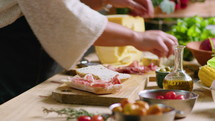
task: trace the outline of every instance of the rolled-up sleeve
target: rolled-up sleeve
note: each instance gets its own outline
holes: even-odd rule
[[[43,47],[50,56],[63,67],[66,69],[74,68],[73,67],[79,60],[87,50],[103,32],[107,23],[107,18],[96,11],[92,10],[87,6],[82,3],[78,0],[18,0],[18,3],[23,13],[35,34]]]

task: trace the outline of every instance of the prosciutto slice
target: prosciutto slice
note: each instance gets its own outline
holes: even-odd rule
[[[122,66],[118,67],[108,66],[109,69],[116,71],[120,73],[135,74],[143,74],[151,71],[155,71],[157,67],[157,66],[152,63],[150,65],[146,66],[140,65],[138,61],[134,61],[134,62],[127,66]]]
[[[100,79],[95,79],[92,74],[88,74],[83,77],[79,77],[81,76],[77,75],[73,77],[68,81],[65,83],[71,87],[81,90],[91,92],[97,94],[102,94],[115,93],[119,91],[122,87],[122,85],[119,79],[118,80],[118,75],[117,75],[111,79],[111,80],[107,82],[108,81],[98,80]]]

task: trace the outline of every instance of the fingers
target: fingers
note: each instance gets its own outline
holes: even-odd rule
[[[154,8],[151,0],[134,0],[146,8],[146,10],[147,10],[145,14],[147,14],[147,16],[152,17],[153,17],[154,13]]]
[[[166,56],[169,57],[174,51],[174,45],[177,45],[173,42],[175,41],[173,41],[169,39],[169,40],[164,41],[164,42],[168,49],[168,52]]]
[[[159,58],[162,57],[161,52],[159,51],[160,50],[154,49],[149,52],[151,52],[159,57]]]
[[[168,34],[166,36],[173,41],[175,45],[178,45],[178,42],[176,37],[172,35]]]
[[[169,48],[167,46],[164,42],[165,41],[160,41],[159,44],[158,48],[156,49],[160,51],[160,57],[167,57],[169,52]]]
[[[147,13],[147,9],[143,6],[137,2],[136,2],[132,0],[130,0],[128,3],[128,7],[133,10],[134,10],[135,13],[142,16],[143,15],[145,14],[143,13]]]
[[[157,48],[157,50],[162,51],[159,53],[163,53],[158,55],[162,57],[165,57],[163,56],[168,57],[174,53],[174,49],[175,45],[178,45],[177,39],[173,36],[169,34],[163,32],[160,36],[161,36],[161,37],[158,43],[159,44]]]

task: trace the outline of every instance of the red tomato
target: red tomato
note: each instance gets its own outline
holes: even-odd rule
[[[93,116],[91,121],[104,121],[103,117],[100,115],[95,115]]]
[[[178,95],[177,94],[176,99],[181,99],[181,100],[185,99],[184,96],[185,95]]]
[[[156,99],[164,99],[164,96],[160,95],[156,96]]]
[[[176,97],[176,93],[172,91],[170,91],[168,92],[164,95],[165,100],[166,99],[175,99]]]
[[[92,121],[90,116],[80,116],[79,118],[78,116],[78,121]]]

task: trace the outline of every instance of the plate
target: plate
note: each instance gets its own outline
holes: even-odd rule
[[[206,86],[201,83],[201,80],[197,81],[196,83],[198,86],[208,90],[212,90],[210,88]]]

